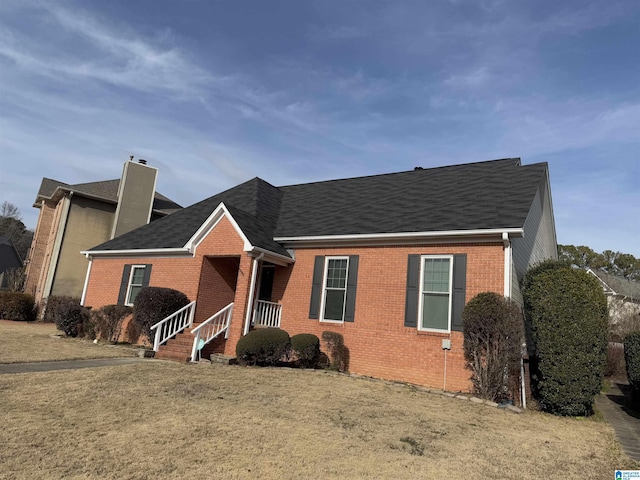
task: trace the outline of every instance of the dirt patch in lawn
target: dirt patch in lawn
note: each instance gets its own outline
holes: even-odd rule
[[[65,360],[118,357],[133,356],[137,354],[137,350],[126,347],[101,344],[97,345],[88,340],[56,337],[60,333],[54,324],[50,324],[30,322],[17,322],[0,320],[0,363],[38,362],[43,361]]]
[[[326,478],[339,479],[377,478],[410,479],[420,478],[521,479],[611,478],[615,468],[640,468],[621,452],[610,427],[602,422],[555,417],[533,412],[518,415],[486,406],[418,391],[414,388],[319,371],[174,364],[169,362],[73,371],[10,375],[0,377],[1,428],[0,433],[0,478],[86,478],[129,479],[181,478],[270,479]]]

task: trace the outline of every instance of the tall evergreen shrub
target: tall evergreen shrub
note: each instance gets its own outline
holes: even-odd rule
[[[499,294],[487,292],[477,295],[466,304],[462,314],[464,337],[464,353],[468,368],[472,371],[472,382],[477,396],[493,401],[507,400],[511,384],[519,378],[521,350],[524,335],[522,309]]]
[[[190,303],[188,297],[183,293],[175,289],[159,287],[145,287],[140,290],[135,299],[133,314],[133,320],[136,324],[141,332],[153,343],[155,332],[150,331],[152,326]]]
[[[600,392],[605,365],[608,329],[608,312],[606,298],[597,279],[583,270],[572,268],[561,262],[550,260],[531,268],[524,277],[522,290],[525,303],[525,310],[531,331],[535,358],[532,367],[533,390],[543,410],[558,415],[591,415],[594,396]]]
[[[624,349],[627,375],[632,391],[632,397],[634,404],[634,406],[640,409],[640,330],[627,335],[624,340]]]

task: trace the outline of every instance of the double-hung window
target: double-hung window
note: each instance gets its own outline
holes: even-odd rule
[[[321,321],[340,322],[344,322],[347,288],[347,280],[349,265],[349,257],[325,257],[325,264],[322,302],[321,305]]]
[[[418,329],[427,331],[447,332],[451,330],[453,268],[453,255],[429,255],[421,257],[420,287],[418,320],[419,318]]]
[[[132,265],[130,275],[128,283],[127,290],[125,305],[133,306],[136,297],[139,291],[143,288],[144,284],[145,265]]]
[[[359,259],[359,255],[339,256],[323,256],[319,255],[314,258],[309,314],[309,319],[319,319],[320,321],[337,323],[354,322],[355,317],[356,297]]]

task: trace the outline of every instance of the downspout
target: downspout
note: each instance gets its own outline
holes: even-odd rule
[[[502,232],[502,238],[504,249],[504,297],[510,299],[511,297],[511,287],[512,265],[512,254],[511,243],[507,232]]]
[[[81,298],[80,305],[84,306],[85,304],[86,295],[92,266],[92,258],[90,254],[86,254],[86,258],[90,261],[89,262],[86,275],[84,284]]]
[[[258,257],[254,257],[253,260],[252,273],[246,314],[245,323],[243,331],[243,336],[247,334],[249,331],[253,309],[255,290],[258,266],[259,262],[264,258],[264,251]]]
[[[504,297],[507,299],[511,299],[512,287],[512,249],[508,232],[503,232],[502,237],[504,249]],[[524,372],[524,355],[526,351],[526,343],[521,344],[520,375],[520,388],[521,400],[523,409],[526,409],[526,396]]]

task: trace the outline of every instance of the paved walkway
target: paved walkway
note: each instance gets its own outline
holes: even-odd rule
[[[88,368],[107,366],[116,366],[149,362],[154,360],[135,357],[128,357],[124,358],[111,358],[95,359],[77,360],[55,361],[37,362],[4,364],[0,364],[0,374],[10,374],[27,373],[60,370]]]
[[[629,411],[625,406],[625,397],[621,389],[629,389],[628,385],[619,383],[612,381],[610,391],[606,394],[601,394],[596,397],[596,403],[597,407],[602,413],[606,421],[615,429],[617,438],[623,446],[625,453],[635,460],[640,461],[640,413]]]

